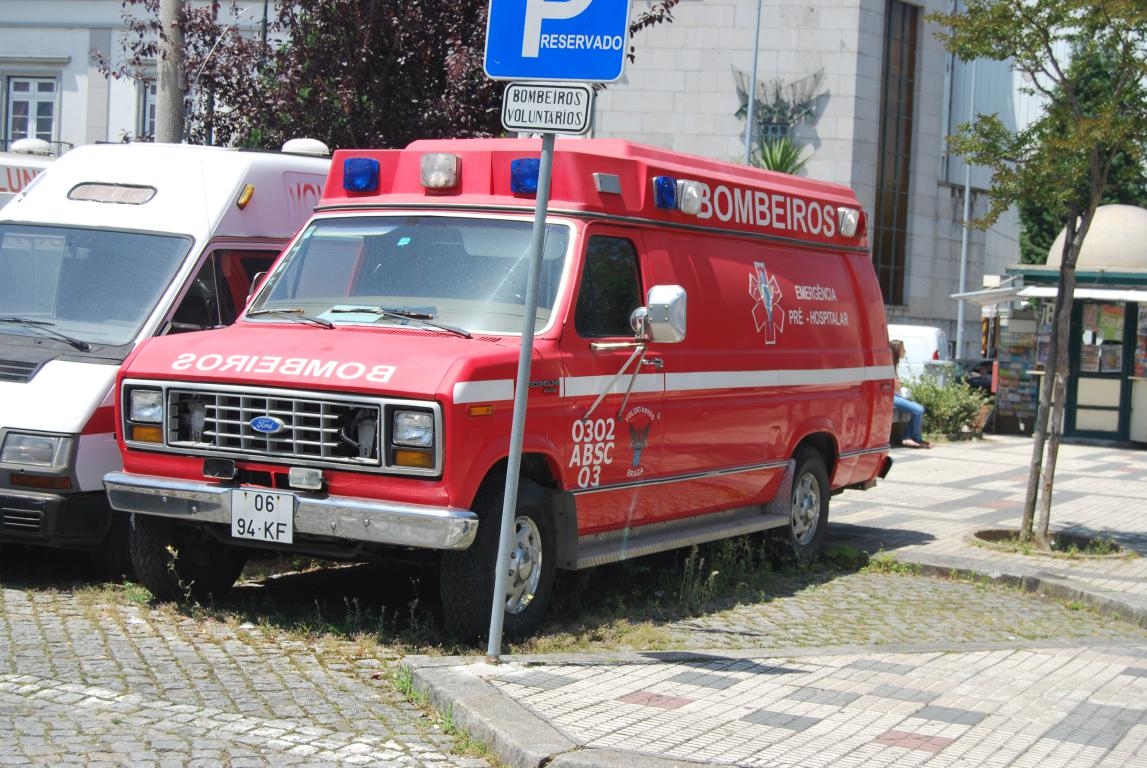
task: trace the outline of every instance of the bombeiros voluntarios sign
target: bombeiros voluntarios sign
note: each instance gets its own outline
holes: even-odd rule
[[[515,82],[507,85],[503,98],[502,123],[508,131],[537,132],[548,132],[568,134],[583,134],[589,131],[593,112],[594,92],[590,85],[579,83],[533,83]]]

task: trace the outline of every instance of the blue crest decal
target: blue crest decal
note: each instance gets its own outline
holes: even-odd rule
[[[252,429],[263,434],[274,434],[279,432],[284,429],[285,425],[283,421],[275,417],[264,415],[253,418],[249,423]]]

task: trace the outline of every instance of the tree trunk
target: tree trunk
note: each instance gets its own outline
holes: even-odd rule
[[[1044,550],[1051,549],[1048,535],[1053,484],[1058,452],[1062,431],[1066,386],[1066,376],[1062,370],[1055,373],[1052,386],[1052,401],[1049,431],[1046,448],[1047,452],[1042,471],[1038,519],[1036,523],[1033,540],[1037,547]],[[1065,348],[1067,333],[1060,333],[1060,340]],[[1061,349],[1060,359],[1067,360],[1067,355],[1065,349]]]
[[[1055,467],[1062,429],[1066,399],[1066,383],[1069,365],[1068,350],[1075,281],[1075,267],[1096,206],[1092,205],[1081,219],[1078,228],[1069,224],[1066,234],[1064,250],[1061,265],[1052,343],[1056,350],[1059,363],[1054,382],[1054,408],[1051,438],[1048,444],[1043,496],[1035,538],[1038,545],[1048,547],[1052,488]],[[1064,300],[1060,301],[1058,296],[1063,296]]]
[[[1074,290],[1074,268],[1082,238],[1077,242],[1076,212],[1073,206],[1069,211],[1059,277],[1059,286],[1055,297],[1047,361],[1041,386],[1036,422],[1033,428],[1033,450],[1019,536],[1020,541],[1025,543],[1033,539],[1036,506],[1042,485],[1045,505],[1050,509],[1050,499],[1054,473],[1054,458],[1058,449],[1058,435],[1062,421],[1063,401],[1054,399],[1061,368],[1066,369],[1071,302]],[[1044,468],[1044,456],[1045,446],[1052,458],[1050,467]],[[1051,445],[1048,445],[1049,422],[1053,424]]]
[[[183,140],[184,120],[183,60],[184,56],[183,36],[180,26],[180,0],[160,0],[160,17],[161,21],[160,48],[158,67],[156,106],[156,142],[179,143]]]

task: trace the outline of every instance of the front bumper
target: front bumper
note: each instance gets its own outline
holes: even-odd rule
[[[95,550],[105,538],[111,526],[111,511],[104,493],[98,491],[63,494],[39,492],[17,492],[9,488],[0,492],[0,541],[70,549]]]
[[[474,513],[466,509],[386,502],[379,500],[312,494],[274,489],[295,497],[294,530],[297,534],[419,548],[456,550],[469,548],[477,532],[478,520]],[[162,516],[196,522],[230,525],[232,520],[231,494],[236,487],[119,472],[105,475],[105,484],[110,505],[115,509],[138,514]]]

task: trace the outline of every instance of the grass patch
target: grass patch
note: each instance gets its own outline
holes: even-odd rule
[[[889,574],[900,575],[915,575],[920,571],[914,564],[902,563],[888,553],[882,552],[877,552],[869,558],[867,563],[859,570],[864,573]]]

